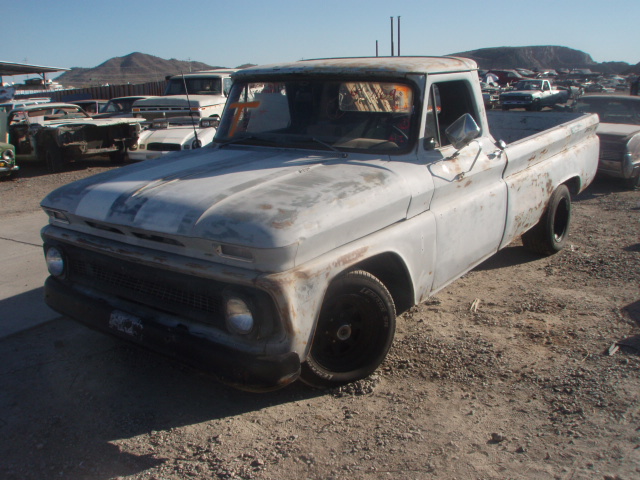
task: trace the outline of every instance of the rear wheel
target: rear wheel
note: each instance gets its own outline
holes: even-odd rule
[[[632,178],[625,179],[624,183],[625,187],[632,190],[640,187],[640,175],[637,176]]]
[[[125,160],[126,152],[125,150],[120,150],[116,151],[109,153],[110,161],[112,164],[123,164]]]
[[[337,386],[367,377],[381,364],[388,352],[394,336],[396,315],[394,302],[389,292],[382,282],[366,271],[352,271],[342,276],[332,283],[327,291],[316,329],[312,346],[306,361],[302,366],[301,380],[312,386],[321,388]]]
[[[556,253],[563,249],[567,241],[569,228],[571,217],[571,198],[570,193],[566,185],[560,185],[551,196],[545,212],[539,222],[522,236],[523,245],[528,249],[536,253],[544,255],[551,255]]]

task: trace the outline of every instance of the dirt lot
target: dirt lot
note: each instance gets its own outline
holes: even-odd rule
[[[0,341],[0,479],[15,479],[303,479],[631,479],[640,478],[640,191],[624,191],[616,182],[598,181],[575,201],[570,246],[550,259],[531,255],[516,242],[429,301],[400,316],[394,348],[378,373],[369,379],[334,391],[315,391],[297,383],[276,393],[252,394],[235,391],[181,365],[90,330],[62,318]],[[3,215],[18,215],[38,209],[38,201],[55,186],[110,168],[107,161],[78,163],[72,171],[48,176],[43,169],[25,166],[19,179],[0,182]]]

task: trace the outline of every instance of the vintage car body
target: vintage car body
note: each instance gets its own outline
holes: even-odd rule
[[[18,172],[19,168],[15,163],[15,148],[13,145],[1,142],[0,143],[0,178],[5,177],[10,177],[14,175]]]
[[[528,110],[538,111],[547,106],[566,103],[569,98],[569,92],[564,89],[560,89],[553,87],[549,81],[545,79],[528,79],[517,82],[514,90],[504,92],[500,94],[500,102],[503,110],[508,110],[512,108],[524,108]]]
[[[104,105],[97,115],[93,115],[93,118],[133,118],[134,116],[132,109],[134,103],[138,100],[142,100],[150,96],[125,96],[123,97],[116,97],[109,100],[106,105]]]
[[[50,193],[41,203],[51,222],[41,231],[50,275],[45,284],[45,302],[55,310],[89,326],[176,357],[245,390],[266,390],[281,387],[299,378],[314,386],[335,386],[368,376],[384,359],[393,339],[396,314],[428,298],[521,235],[525,246],[545,255],[559,251],[566,241],[570,218],[570,193],[583,191],[595,176],[598,156],[597,115],[568,113],[526,114],[485,111],[474,61],[451,57],[393,57],[313,60],[251,68],[237,72],[213,146],[128,166],[70,184]]]
[[[0,112],[4,112],[8,113],[14,109],[19,108],[30,105],[35,105],[45,103],[50,103],[51,99],[48,97],[33,97],[35,98],[16,99],[5,102],[0,104]]]
[[[212,119],[206,118],[201,119],[185,117],[170,117],[172,118],[154,120],[152,125],[141,131],[137,144],[128,151],[128,158],[133,161],[137,161],[153,159],[172,152],[187,150],[194,150],[210,144],[215,134],[218,122]]]
[[[622,179],[627,187],[634,188],[640,186],[640,98],[636,97],[619,95],[590,95],[579,100],[574,107],[576,111],[582,112],[597,113],[600,118],[600,123],[596,132],[600,138],[600,153],[598,173],[610,177]]]
[[[77,105],[61,103],[47,103],[47,104],[27,106],[11,111],[7,119],[9,140],[16,148],[16,156],[19,161],[37,160],[46,162],[50,171],[58,171],[68,161],[97,155],[109,155],[113,163],[122,163],[126,150],[137,142],[141,119],[93,119]]]
[[[156,96],[134,102],[133,111],[135,116],[150,120],[158,118],[181,117],[192,115],[198,117],[220,117],[222,113],[231,84],[231,75],[236,69],[220,69],[174,76],[169,79],[163,96]]]

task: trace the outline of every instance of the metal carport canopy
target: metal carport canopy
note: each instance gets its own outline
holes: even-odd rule
[[[8,76],[30,74],[42,74],[63,71],[68,71],[71,69],[65,68],[33,65],[7,62],[0,62],[0,76]]]

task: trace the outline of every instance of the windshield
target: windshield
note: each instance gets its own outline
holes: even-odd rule
[[[517,83],[516,88],[518,90],[542,90],[542,82],[540,81],[521,81]]]
[[[579,112],[594,113],[598,113],[601,123],[631,124],[634,125],[640,125],[640,101],[633,101],[633,99],[616,99],[583,97],[575,104],[575,110]]]
[[[92,118],[79,107],[63,106],[65,107],[43,107],[42,109],[24,110],[14,111],[9,119],[10,124],[20,123],[26,121],[29,117],[29,123],[37,123],[41,121],[80,118]]]
[[[137,98],[119,99],[112,99],[102,108],[100,113],[130,113],[132,110],[132,106],[135,101],[144,97],[135,97]]]
[[[183,95],[186,93],[194,95],[222,95],[222,82],[220,77],[200,77],[196,78],[182,77],[170,78],[164,95]],[[185,83],[187,87],[187,92],[185,92]]]
[[[415,120],[414,94],[411,86],[407,84],[383,82],[343,81],[315,79],[286,82],[251,83],[234,82],[216,139],[218,143],[233,142],[303,148],[372,150],[397,153],[409,149],[412,142],[412,124]]]

